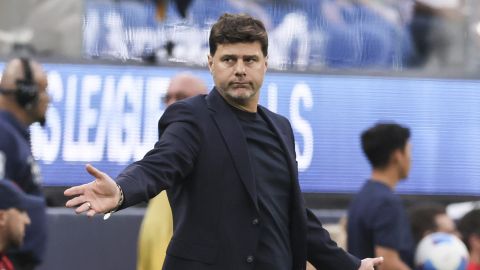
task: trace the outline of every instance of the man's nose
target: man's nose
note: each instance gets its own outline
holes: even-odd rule
[[[238,76],[244,76],[245,74],[245,65],[243,61],[244,60],[238,60],[235,67],[235,74]]]

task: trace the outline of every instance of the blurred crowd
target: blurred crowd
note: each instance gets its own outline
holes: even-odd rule
[[[244,12],[260,18],[265,22],[270,34],[270,44],[269,55],[270,67],[277,69],[306,69],[339,68],[356,69],[363,68],[401,70],[405,68],[417,68],[438,69],[448,67],[454,68],[463,67],[467,60],[466,54],[472,42],[472,35],[466,1],[456,0],[325,0],[318,1],[304,0],[250,0],[246,1],[232,0],[221,0],[209,9],[205,9],[205,0],[190,1],[180,9],[179,4],[169,9],[166,4],[152,7],[150,2],[126,0],[117,2],[113,5],[93,0],[89,0],[86,10],[86,26],[84,30],[84,54],[89,57],[140,58],[146,61],[166,61],[205,65],[206,38],[210,21],[214,20],[224,12]],[[157,15],[160,11],[163,15],[159,20]],[[106,35],[100,36],[103,31]]]
[[[329,66],[338,67],[357,67],[361,66],[378,67],[432,67],[461,65],[464,60],[463,54],[465,43],[464,18],[462,14],[462,4],[458,1],[426,0],[406,0],[402,1],[386,0],[322,0],[322,14],[330,27],[327,31],[330,40],[327,44],[326,57]],[[353,55],[345,55],[349,53]]]
[[[205,67],[208,44],[208,33],[212,22],[225,12],[246,13],[261,19],[265,24],[270,35],[269,68],[288,70],[354,69],[403,70],[407,68],[428,69],[449,69],[471,70],[478,66],[478,59],[473,53],[479,45],[477,1],[459,0],[238,0],[215,0],[216,5],[210,5],[210,0],[157,0],[98,0],[68,1],[51,0],[42,2],[32,1],[7,1],[0,3],[0,55],[8,55],[12,50],[27,49],[33,51],[39,56],[45,56],[139,61],[146,63],[176,63]]]

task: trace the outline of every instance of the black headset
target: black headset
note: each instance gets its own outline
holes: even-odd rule
[[[24,78],[16,80],[17,89],[15,90],[0,89],[0,92],[4,94],[14,94],[17,102],[20,106],[24,107],[35,104],[38,100],[38,94],[39,92],[37,84],[34,82],[33,73],[30,64],[30,59],[21,57],[20,60],[21,61],[24,74]]]
[[[24,79],[20,79],[16,81],[17,89],[15,92],[15,94],[17,101],[22,107],[26,107],[28,105],[37,103],[38,98],[38,93],[39,93],[37,84],[34,82],[33,73],[30,64],[30,60],[27,58],[20,58],[22,65],[24,73]]]

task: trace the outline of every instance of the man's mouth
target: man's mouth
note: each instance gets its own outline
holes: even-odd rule
[[[232,86],[236,88],[243,88],[248,87],[251,85],[248,83],[242,83],[238,82],[235,82],[231,83]]]

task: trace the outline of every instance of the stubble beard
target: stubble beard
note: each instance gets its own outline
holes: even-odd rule
[[[252,88],[248,89],[242,90],[239,91],[234,88],[230,86],[224,91],[226,98],[233,102],[237,104],[244,105],[248,104],[249,101],[255,96],[256,92],[253,88],[254,87],[250,86]]]
[[[46,110],[42,113],[39,107],[38,103],[29,108],[26,108],[27,112],[30,116],[32,119],[32,123],[34,123],[38,122],[43,129],[46,125],[46,120],[47,122],[46,116],[47,112]]]

